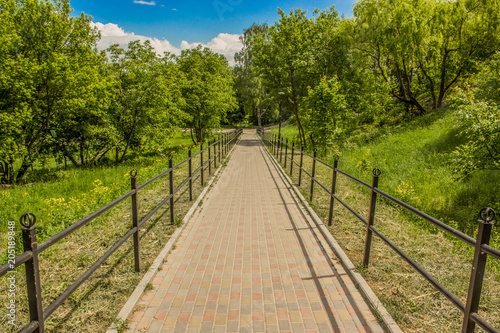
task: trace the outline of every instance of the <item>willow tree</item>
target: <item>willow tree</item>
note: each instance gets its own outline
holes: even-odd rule
[[[384,80],[390,89],[392,96],[398,100],[407,104],[414,114],[422,114],[428,110],[442,107],[446,96],[452,87],[458,83],[463,76],[475,70],[475,63],[485,59],[500,48],[498,41],[498,30],[500,19],[500,8],[497,0],[465,0],[447,1],[425,0],[360,0],[354,6],[356,47],[372,59],[377,72]]]

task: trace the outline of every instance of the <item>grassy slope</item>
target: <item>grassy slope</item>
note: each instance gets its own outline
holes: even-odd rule
[[[371,169],[380,168],[382,172],[379,184],[380,188],[454,227],[473,235],[477,225],[478,212],[487,205],[500,211],[500,192],[497,185],[500,181],[500,173],[493,171],[479,172],[464,180],[457,180],[453,168],[450,164],[448,156],[462,141],[456,128],[456,119],[452,110],[448,110],[430,114],[409,123],[397,127],[374,130],[354,135],[341,144],[339,168],[366,181],[371,183]],[[283,130],[284,137],[296,138],[297,130],[293,127],[288,127]],[[332,152],[321,157],[332,164]]]
[[[19,217],[24,213],[29,211],[38,216],[37,226],[42,227],[47,217],[44,220],[43,212],[47,211],[53,204],[57,205],[57,200],[63,199],[67,203],[73,198],[79,201],[85,201],[81,195],[90,196],[96,193],[96,187],[107,187],[106,193],[100,193],[100,199],[90,205],[86,199],[86,211],[95,210],[130,189],[129,172],[134,168],[138,170],[138,180],[140,184],[168,167],[168,158],[159,154],[155,156],[141,156],[136,153],[132,152],[126,162],[118,166],[104,166],[76,169],[71,167],[66,170],[62,166],[52,162],[42,170],[34,170],[39,177],[29,184],[0,189],[0,199],[3,203],[0,213],[0,231],[6,231],[7,221],[19,221]],[[166,143],[162,153],[178,152],[174,157],[174,161],[181,160],[187,156],[186,147],[193,145],[188,133],[178,133]],[[47,235],[42,235],[41,242],[45,239]]]
[[[37,215],[37,239],[39,243],[130,190],[130,169],[138,169],[138,184],[142,183],[168,168],[168,158],[164,156],[144,156],[131,154],[130,159],[121,166],[113,166],[64,170],[54,164],[44,172],[44,179],[31,184],[0,189],[0,198],[2,205],[0,212],[0,244],[7,244],[7,221],[15,221],[17,234],[17,255],[22,253],[19,218],[22,213],[29,211]],[[130,240],[105,262],[46,322],[46,328],[54,332],[104,332],[114,319],[127,298],[176,228],[171,226],[167,203],[142,227],[141,238],[141,274],[133,272],[133,254]],[[40,266],[44,307],[48,306],[54,300],[118,240],[131,226],[130,198],[40,254]],[[168,177],[164,177],[139,192],[139,218],[143,217],[169,193]],[[11,327],[13,331],[17,331],[28,322],[27,300],[23,265],[18,270],[16,285],[18,289],[16,296],[17,310],[17,327]],[[175,137],[167,142],[163,148],[164,155],[174,151],[174,165],[187,157],[187,147],[193,145],[189,133],[177,133]],[[177,224],[193,203],[189,200],[187,187],[176,194],[175,212]],[[174,187],[178,186],[187,176],[187,162],[174,172]],[[193,184],[193,198],[197,197],[202,189],[198,175]],[[0,294],[6,294],[7,280],[3,277],[0,281]],[[5,312],[0,310],[0,327],[7,327]],[[6,262],[6,245],[0,248],[0,259],[2,263]],[[200,160],[198,155],[193,161],[193,170],[198,167]],[[0,304],[6,309],[7,297]],[[205,184],[208,178],[208,170],[205,170]]]
[[[339,168],[370,183],[372,167],[379,167],[383,173],[380,179],[381,189],[456,227],[465,227],[472,234],[477,224],[477,214],[482,207],[488,205],[499,210],[498,176],[492,172],[480,173],[464,181],[455,181],[447,156],[461,140],[456,134],[453,111],[431,114],[399,127],[372,130],[357,134],[345,141],[340,149],[341,158]],[[365,228],[362,223],[337,203],[334,209],[334,222],[330,230],[354,264],[358,267],[374,291],[405,332],[456,332],[460,330],[462,314],[442,296],[411,267],[400,259],[392,250],[375,237],[372,246],[370,265],[368,269],[362,268]],[[425,222],[414,218],[410,214],[379,199],[375,224],[378,229],[448,289],[465,302],[472,261],[472,248],[459,242],[454,242],[436,231]],[[489,258],[481,300],[480,314],[496,327],[500,326],[500,314],[497,310],[500,305],[500,261]],[[337,195],[366,219],[369,206],[370,194],[368,190],[341,176],[337,184]],[[312,204],[319,216],[325,221],[328,215],[329,199],[325,192],[316,187]],[[320,164],[316,164],[316,177],[328,187],[331,181],[332,171]],[[301,190],[305,196],[309,198],[310,180],[303,174]],[[296,138],[297,130],[293,127],[283,128],[283,134],[290,139]],[[312,161],[308,157],[303,159],[305,168],[311,173]],[[320,158],[332,163],[331,150]],[[494,229],[497,249],[500,228]],[[293,181],[298,183],[298,172],[294,168]]]

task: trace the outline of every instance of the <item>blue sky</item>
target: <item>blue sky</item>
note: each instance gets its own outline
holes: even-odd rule
[[[334,4],[339,12],[351,17],[353,0],[322,1],[324,0],[311,1],[237,0],[215,0],[199,1],[157,0],[72,0],[71,5],[74,10],[74,14],[79,15],[82,11],[93,17],[93,21],[105,24],[111,23],[115,24],[128,33],[166,40],[176,47],[180,45],[182,41],[207,43],[221,33],[234,34],[240,34],[254,22],[272,24],[278,19],[277,10],[278,6],[287,12],[292,8],[300,8],[307,9],[310,14],[314,8],[325,9]]]

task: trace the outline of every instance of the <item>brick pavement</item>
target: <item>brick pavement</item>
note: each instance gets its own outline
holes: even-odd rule
[[[370,310],[340,265],[332,265],[331,253],[323,249],[319,241],[321,236],[279,176],[255,134],[245,131],[222,175],[203,202],[201,210],[190,220],[179,239],[175,248],[168,256],[152,282],[153,289],[143,294],[129,320],[129,332],[383,332]]]

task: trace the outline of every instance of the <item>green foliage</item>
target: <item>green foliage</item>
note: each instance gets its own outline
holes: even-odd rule
[[[476,99],[471,91],[463,91],[459,100],[461,104],[459,108],[459,114],[462,121],[459,126],[462,133],[467,139],[467,142],[459,146],[451,155],[452,162],[458,175],[464,177],[480,170],[493,170],[500,171],[500,109],[495,102]]]
[[[279,102],[278,92],[284,92],[284,109],[290,109],[298,126],[300,141],[305,144],[306,139],[300,114],[301,102],[308,93],[307,86],[315,86],[323,75],[327,74],[318,61],[324,53],[327,43],[336,41],[335,35],[330,34],[339,22],[338,14],[333,7],[327,10],[315,13],[315,17],[311,19],[307,17],[305,11],[298,9],[287,14],[278,8],[280,19],[275,25],[270,27],[268,35],[259,35],[252,40],[253,62],[262,76],[264,83],[270,88],[271,94]],[[336,50],[336,44],[329,45],[328,50]]]
[[[380,189],[441,220],[449,225],[466,233],[472,237],[476,236],[478,213],[483,207],[493,207],[497,212],[500,208],[500,193],[497,186],[500,181],[500,173],[495,170],[480,170],[457,182],[454,166],[450,162],[450,154],[468,139],[462,137],[457,126],[457,113],[454,109],[427,114],[398,126],[383,128],[373,128],[370,134],[346,136],[339,144],[341,152],[330,150],[321,159],[333,164],[333,155],[340,154],[339,169],[370,183],[373,168],[380,168],[382,172],[379,184]],[[282,131],[283,136],[291,139],[297,135],[297,129],[293,127],[285,127]],[[422,226],[432,229],[428,223],[420,219],[414,220]],[[500,235],[497,231],[495,238],[496,246],[500,240]]]
[[[255,116],[259,127],[263,125],[263,120],[277,115],[277,110],[275,98],[271,95],[271,91],[268,87],[264,85],[264,79],[258,68],[253,63],[253,57],[254,53],[253,46],[257,37],[269,40],[269,28],[267,24],[259,25],[255,23],[249,29],[245,29],[243,36],[239,38],[243,44],[243,50],[235,55],[236,65],[234,71],[236,76],[235,87],[239,98],[246,114]]]
[[[498,48],[498,29],[500,21],[500,9],[498,1],[467,0],[447,1],[425,0],[420,1],[406,0],[361,0],[354,5],[356,47],[370,57],[378,75],[383,78],[393,97],[407,105],[407,112],[418,114],[424,113],[430,108],[435,109],[442,106],[445,97],[453,86],[466,74],[474,71],[476,62],[486,59]]]
[[[120,49],[117,45],[111,46],[108,50],[110,54],[110,69],[118,84],[118,88],[108,115],[110,125],[114,127],[113,139],[107,144],[116,150],[116,162],[122,163],[130,147],[134,148],[145,147],[151,149],[159,148],[171,131],[187,117],[180,109],[185,104],[181,94],[182,79],[177,66],[174,62],[174,58],[167,54],[161,59],[147,40],[143,45],[138,41],[129,42],[127,50]]]
[[[207,48],[202,49],[201,45],[195,49],[189,50],[184,50],[177,60],[180,70],[183,74],[186,80],[181,88],[185,103],[183,109],[189,116],[185,122],[186,126],[191,128],[192,133],[194,132],[193,142],[197,143],[203,142],[209,130],[219,128],[221,122],[225,117],[228,112],[234,110],[237,106],[233,88],[234,80],[234,75],[229,66],[226,59],[221,55],[215,54]]]
[[[17,173],[17,178],[24,176],[29,167],[48,150],[46,145],[54,133],[53,128],[58,126],[57,120],[63,118],[65,114],[90,107],[96,100],[93,95],[99,80],[94,84],[96,65],[100,61],[100,57],[95,51],[98,33],[90,28],[90,18],[83,14],[78,17],[70,17],[71,9],[68,0],[45,1],[33,0],[24,0],[20,1],[4,0],[1,4],[0,26],[4,30],[2,34],[2,46],[0,50],[0,72],[2,100],[0,104],[0,111],[2,115],[2,127],[9,129],[0,133],[0,158],[4,168],[9,170],[9,181],[13,182],[16,177],[13,169],[14,159],[19,158],[23,161]]]
[[[207,129],[217,128],[228,111],[232,111],[236,106],[233,89],[233,74],[223,56],[199,49],[186,51],[178,58],[167,53],[159,57],[149,42],[132,41],[125,50],[113,45],[106,52],[98,53],[99,31],[90,27],[91,18],[83,14],[78,17],[71,16],[70,0],[0,0],[0,111],[0,182],[13,184],[22,180],[27,181],[39,166],[54,158],[60,163],[69,161],[76,167],[109,164],[113,159],[115,164],[123,163],[131,151],[155,152],[162,149],[165,143],[181,125],[194,127],[198,140],[202,140]],[[185,96],[191,104],[185,104]]]
[[[494,55],[485,63],[483,65],[480,72],[473,76],[472,81],[476,85],[476,89],[474,89],[474,95],[477,99],[490,101],[500,105],[500,51]]]
[[[336,78],[328,79],[324,76],[317,86],[309,89],[309,93],[304,102],[305,106],[303,117],[303,122],[306,135],[309,137],[314,146],[320,145],[328,147],[333,145],[334,139],[344,131],[346,126],[346,105],[345,96],[340,93],[340,84]]]

